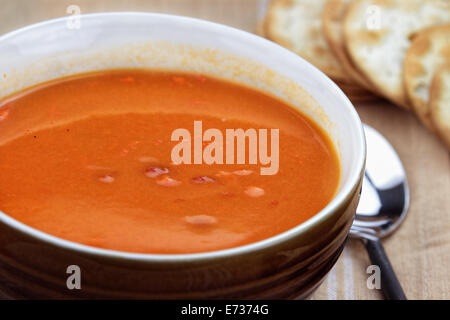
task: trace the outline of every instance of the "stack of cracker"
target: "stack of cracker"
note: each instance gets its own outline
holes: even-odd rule
[[[403,108],[413,111],[424,125],[439,136],[450,149],[450,0],[271,0],[265,19],[258,28],[260,34],[292,50],[319,68],[337,83],[353,102],[367,101],[382,97]]]

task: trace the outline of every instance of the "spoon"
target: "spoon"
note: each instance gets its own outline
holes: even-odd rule
[[[381,273],[381,284],[384,295],[387,299],[398,300],[406,300],[406,297],[386,254],[380,240],[394,232],[405,218],[408,210],[409,202],[409,191],[405,171],[397,154],[391,145],[381,134],[371,127],[364,125],[367,144],[367,154],[366,169],[362,187],[361,196],[354,222],[351,228],[350,235],[363,241],[370,257],[372,264],[379,266]]]

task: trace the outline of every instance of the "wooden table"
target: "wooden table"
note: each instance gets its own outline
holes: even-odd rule
[[[406,169],[411,190],[411,203],[408,217],[399,230],[392,236],[384,241],[386,250],[408,297],[412,299],[450,299],[450,160],[449,153],[437,139],[419,124],[411,114],[386,103],[356,105],[357,109],[363,121],[377,129],[388,138],[399,154]],[[65,0],[0,0],[0,34],[13,30],[19,27],[43,20],[66,15],[67,6],[74,4],[80,6],[82,13],[106,11],[148,11],[169,13],[196,17],[229,25],[254,33],[261,4],[259,0]],[[352,240],[348,244],[342,256],[321,287],[317,290],[311,299],[382,299],[381,293],[376,290],[369,290],[366,285],[367,278],[366,269],[370,263],[364,248],[360,242]]]

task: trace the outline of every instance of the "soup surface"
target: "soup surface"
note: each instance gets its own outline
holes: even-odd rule
[[[174,254],[202,252],[230,248],[258,241],[286,231],[307,220],[327,205],[337,190],[340,174],[340,165],[335,150],[326,134],[306,117],[272,96],[238,84],[200,75],[158,71],[116,70],[99,73],[85,74],[46,83],[13,95],[0,103],[0,210],[27,225],[56,236],[90,246],[130,252]],[[170,153],[179,142],[170,140],[174,129],[185,128],[193,133],[194,120],[202,121],[203,129],[216,128],[225,134],[226,129],[279,129],[279,171],[273,175],[260,175],[261,164],[173,164]],[[203,141],[203,148],[210,143]]]

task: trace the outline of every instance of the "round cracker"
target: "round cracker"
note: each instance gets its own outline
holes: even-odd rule
[[[347,82],[336,80],[338,81],[335,81],[339,86],[344,87],[351,89],[358,90],[362,92],[370,93],[371,92],[361,86],[352,82]]]
[[[436,0],[361,0],[351,3],[344,18],[344,36],[347,51],[359,70],[364,74],[380,93],[398,105],[408,108],[408,101],[404,87],[403,74],[403,65],[406,51],[410,44],[410,37],[416,32],[423,28],[444,23],[450,21],[450,7],[446,1]]]
[[[345,87],[340,87],[341,89],[352,102],[362,102],[373,101],[378,99],[380,98],[370,93],[367,93],[367,91],[363,91],[351,88],[350,89]]]
[[[359,87],[353,87],[343,86],[339,85],[340,88],[347,93],[355,95],[373,95],[366,90],[362,89]]]
[[[448,65],[436,72],[433,78],[430,90],[430,102],[429,102],[431,114],[431,121],[437,133],[450,150],[450,67]]]
[[[370,102],[372,102],[375,100],[379,99],[379,98],[373,95],[360,95],[362,96],[347,95],[347,96],[352,103]]]
[[[360,86],[353,84],[345,83],[347,82],[336,81],[336,83],[346,95],[350,97],[350,96],[354,97],[355,96],[362,96],[364,97],[364,101],[373,100],[378,100],[379,98],[378,96]]]
[[[419,31],[413,38],[411,45],[406,54],[404,68],[404,79],[406,91],[413,109],[419,118],[429,129],[433,130],[433,126],[430,118],[429,97],[431,82],[436,71],[442,66],[446,64],[450,64],[450,24],[440,26],[432,27]]]
[[[345,48],[344,37],[342,25],[345,14],[352,0],[328,0],[324,8],[322,17],[323,21],[323,29],[325,37],[331,49],[341,63],[345,71],[361,86],[369,90],[373,90],[373,85],[364,77],[351,60]]]
[[[260,36],[263,37],[265,37],[265,33],[264,28],[265,21],[264,20],[257,22],[255,33]]]
[[[266,18],[264,31],[267,37],[272,40],[293,51],[314,65],[329,76],[335,80],[350,80],[349,76],[344,70],[339,62],[329,48],[322,31],[322,11],[327,0],[271,0]]]

